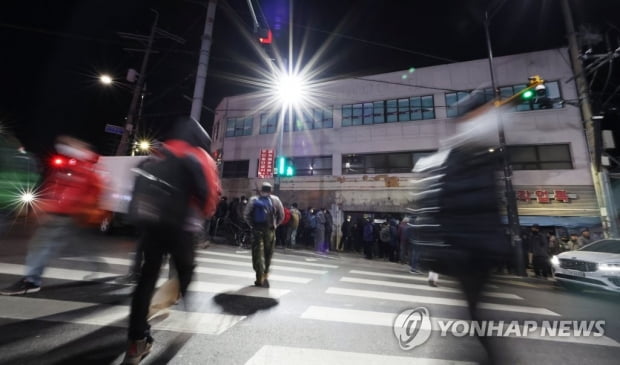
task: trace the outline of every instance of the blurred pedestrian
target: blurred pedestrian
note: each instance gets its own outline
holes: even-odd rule
[[[144,252],[144,258],[138,282],[132,298],[128,332],[128,347],[122,364],[137,364],[150,352],[153,341],[147,319],[151,300],[165,254],[169,254],[173,262],[178,280],[178,289],[181,297],[185,297],[194,270],[194,235],[196,231],[202,229],[205,218],[213,215],[221,192],[216,163],[207,153],[210,142],[209,136],[195,120],[188,118],[177,121],[170,134],[160,149],[154,151],[154,156],[138,170],[129,213],[142,227],[144,232],[140,242]],[[167,190],[168,194],[155,193]]]
[[[291,217],[288,226],[288,243],[287,243],[290,248],[296,248],[297,232],[300,224],[301,218],[301,212],[299,211],[297,203],[292,203],[290,210]]]
[[[328,209],[324,208],[323,213],[324,211],[325,221],[325,244],[324,242],[323,252],[329,252],[330,250],[334,250],[335,247],[332,246],[333,224],[333,218],[330,211]]]
[[[56,152],[64,157],[58,159],[64,162],[55,166],[44,181],[41,190],[41,195],[38,206],[42,214],[39,218],[40,224],[30,242],[25,264],[26,268],[24,277],[14,284],[0,291],[1,295],[20,295],[39,291],[42,283],[42,274],[49,261],[57,256],[70,240],[74,240],[80,237],[79,227],[76,223],[90,220],[85,215],[97,208],[102,188],[102,183],[95,166],[99,156],[92,150],[91,146],[80,140],[66,136],[61,136],[56,139],[55,146]]]
[[[353,223],[349,214],[344,221],[341,226],[341,232],[342,236],[339,244],[337,248],[338,251],[347,251],[351,249],[351,243],[353,239]]]
[[[252,228],[252,258],[253,266],[256,276],[255,286],[264,287],[269,288],[269,283],[268,278],[270,270],[270,266],[275,246],[275,234],[276,228],[280,225],[284,218],[284,211],[283,206],[280,200],[277,196],[272,194],[272,186],[269,182],[264,182],[261,187],[259,195],[251,197],[246,207],[244,214],[246,221]]]

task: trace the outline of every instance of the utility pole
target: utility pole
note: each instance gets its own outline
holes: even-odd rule
[[[205,24],[202,40],[198,66],[191,108],[190,116],[200,123],[201,114],[203,106],[203,101],[206,81],[210,49],[212,41],[214,19],[217,6],[217,0],[209,0],[207,8]]]
[[[156,36],[170,39],[182,44],[185,42],[183,39],[161,29],[157,28],[159,16],[159,12],[153,9],[149,9],[155,13],[155,18],[151,27],[151,31],[148,37],[146,36],[121,32],[118,33],[122,38],[136,40],[142,42],[147,41],[146,49],[142,50],[134,49],[126,49],[132,51],[143,51],[144,53],[140,70],[136,84],[133,90],[132,97],[123,133],[116,152],[117,156],[127,155],[128,149],[128,143],[134,129],[134,121],[146,78],[146,71],[150,54],[153,52],[152,47]]]
[[[598,156],[597,149],[601,147],[597,145],[597,128],[595,128],[589,96],[588,86],[583,67],[580,59],[579,49],[570,6],[568,0],[562,0],[562,8],[567,35],[569,43],[569,50],[574,76],[577,86],[578,98],[586,136],[586,140],[590,158],[591,171],[595,192],[600,210],[600,215],[605,237],[618,237],[618,225],[616,219],[616,213],[615,206],[609,193],[611,190],[605,167],[600,166],[600,161],[597,161]]]
[[[497,123],[498,133],[503,169],[503,175],[507,216],[510,235],[510,241],[515,257],[515,266],[517,274],[521,276],[527,276],[526,272],[523,252],[522,241],[520,234],[520,226],[518,210],[514,188],[512,181],[512,168],[510,164],[506,141],[503,121],[500,113],[497,113]],[[492,88],[494,92],[495,99],[499,101],[501,96],[499,89],[496,84],[495,71],[493,61],[493,56],[490,36],[489,25],[490,19],[488,15],[488,11],[485,11],[485,18],[484,23]]]

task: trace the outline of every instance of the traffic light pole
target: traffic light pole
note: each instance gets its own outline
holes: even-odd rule
[[[505,190],[506,209],[510,236],[510,241],[514,256],[514,261],[517,275],[526,276],[526,272],[522,240],[520,234],[520,226],[518,210],[514,188],[512,182],[512,169],[510,164],[506,141],[503,121],[500,112],[497,115],[497,123],[499,142],[503,168],[503,175]],[[492,87],[494,91],[495,99],[500,100],[500,93],[496,83],[492,49],[489,28],[489,21],[488,12],[485,12],[485,19],[484,23]]]
[[[134,88],[131,102],[126,121],[124,130],[119,144],[116,153],[117,156],[123,156],[127,154],[129,140],[134,128],[134,120],[140,98],[145,81],[146,75],[146,70],[157,28],[159,14],[155,9],[150,9],[155,13],[155,17],[148,40],[147,48],[146,48],[137,82]]]
[[[572,16],[571,9],[568,0],[562,0],[562,7],[566,30],[569,43],[569,51],[577,88],[578,98],[582,115],[586,137],[590,158],[591,171],[595,192],[600,210],[600,216],[605,237],[618,237],[618,223],[616,220],[616,209],[610,193],[611,191],[605,167],[600,166],[600,161],[597,161],[598,157],[597,150],[598,146],[596,141],[598,132],[595,128],[590,101],[588,93],[588,85],[579,55],[579,51]]]

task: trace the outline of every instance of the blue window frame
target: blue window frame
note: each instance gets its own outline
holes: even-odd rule
[[[252,135],[253,128],[253,119],[252,115],[247,117],[229,118],[227,119],[226,132],[225,137],[249,136]]]

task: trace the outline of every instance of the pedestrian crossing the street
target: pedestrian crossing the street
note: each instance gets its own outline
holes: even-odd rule
[[[439,337],[439,322],[455,322],[469,319],[467,303],[456,278],[442,278],[438,287],[429,287],[426,276],[410,274],[402,265],[378,261],[359,261],[356,257],[332,255],[328,260],[300,251],[277,252],[272,260],[271,287],[267,289],[252,286],[255,276],[253,271],[250,251],[215,245],[206,250],[197,250],[194,280],[188,290],[200,305],[174,306],[161,318],[152,323],[154,331],[208,336],[213,343],[220,341],[236,341],[254,322],[254,312],[227,312],[213,302],[224,294],[232,301],[242,298],[275,301],[278,305],[260,316],[271,316],[279,328],[293,323],[311,332],[293,330],[279,339],[267,337],[264,342],[234,362],[247,365],[266,364],[314,364],[318,358],[322,364],[404,364],[413,361],[422,364],[469,364],[475,360],[458,352],[467,350],[468,346],[447,346],[446,353],[426,351],[412,353],[400,349],[394,334],[395,319],[407,308],[426,307],[431,314],[431,321],[419,328],[432,333],[429,343],[456,342],[460,339]],[[0,319],[4,321],[40,321],[87,326],[126,329],[131,286],[116,284],[114,279],[127,273],[133,263],[131,259],[113,254],[87,257],[66,256],[54,261],[44,272],[45,283],[41,292],[33,295],[0,298]],[[565,318],[561,309],[530,304],[529,298],[509,285],[486,285],[477,308],[494,317],[516,319],[554,320]],[[611,337],[539,336],[533,335],[528,337],[510,336],[505,341],[549,341],[568,346],[595,346],[620,350],[620,343]],[[114,302],[97,302],[97,295],[65,298],[56,293],[57,285],[67,285],[77,281],[93,283],[92,288],[105,284],[109,293],[115,293],[125,298]],[[24,265],[12,263],[0,263],[0,277],[17,279],[24,273]],[[351,339],[326,345],[318,340],[323,337]],[[158,285],[166,282],[168,265],[164,265]],[[376,342],[374,349],[360,341],[369,338]]]

